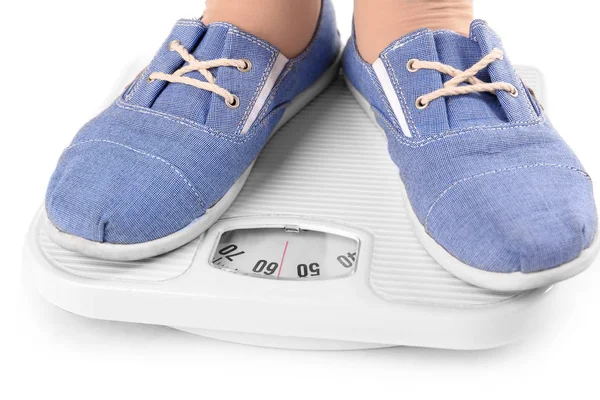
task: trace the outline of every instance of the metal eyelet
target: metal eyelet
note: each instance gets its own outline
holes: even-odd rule
[[[429,103],[425,103],[422,101],[422,97],[420,97],[416,99],[415,104],[416,108],[420,110],[426,109],[429,105]]]
[[[174,47],[177,46],[181,45],[181,42],[178,40],[174,40],[170,42],[168,46],[169,51],[174,51]]]
[[[413,73],[418,71],[419,69],[414,67],[414,63],[418,61],[417,59],[411,59],[407,62],[406,67],[409,72],[413,72]]]
[[[239,66],[238,69],[241,72],[249,72],[252,68],[252,64],[250,60],[248,59],[242,59],[241,62],[242,60],[245,64],[245,66],[241,68]]]
[[[239,98],[235,95],[233,95],[233,102],[230,103],[230,102],[226,100],[225,102],[227,106],[231,109],[235,109],[239,107],[240,106],[240,102]]]
[[[153,79],[149,76],[146,80],[147,83],[152,83],[156,80]]]
[[[509,93],[512,97],[517,98],[519,96],[519,92],[517,88],[515,87],[513,91],[509,92]]]

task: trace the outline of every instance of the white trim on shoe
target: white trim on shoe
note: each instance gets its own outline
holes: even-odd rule
[[[272,69],[256,101],[242,130],[242,134],[246,134],[251,128],[263,107],[281,73],[284,69],[289,60],[284,55],[280,53],[276,59]]]
[[[372,66],[383,89],[387,99],[390,104],[400,126],[403,134],[408,137],[412,137],[411,131],[408,125],[407,120],[394,87],[388,73],[382,60],[379,57]]]

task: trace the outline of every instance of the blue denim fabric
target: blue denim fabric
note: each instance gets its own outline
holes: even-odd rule
[[[279,52],[272,45],[229,24],[215,23],[207,26],[198,20],[180,20],[145,72],[106,110],[83,127],[61,157],[48,187],[46,198],[46,211],[51,222],[61,231],[93,241],[123,244],[141,243],[163,237],[182,229],[201,216],[225,194],[256,158],[283,114],[290,101],[317,80],[335,61],[341,47],[331,0],[325,0],[318,29],[309,47],[299,56],[287,62],[259,115],[247,133],[242,134],[241,130]],[[239,97],[241,105],[236,109],[229,109],[219,95],[186,85],[146,80],[152,72],[172,73],[185,64],[179,55],[168,50],[168,43],[178,39],[199,61],[220,58],[251,59],[252,71],[242,73],[235,68],[221,67],[211,70],[219,85]],[[193,72],[189,77],[204,80],[199,73]]]
[[[507,273],[519,271],[529,273],[556,267],[574,259],[591,244],[596,234],[597,216],[590,178],[579,161],[553,127],[537,101],[524,86],[507,57],[492,64],[477,76],[487,82],[507,81],[518,88],[520,94],[516,99],[506,92],[463,95],[437,99],[424,110],[416,109],[415,102],[418,97],[441,88],[449,77],[432,70],[408,71],[406,64],[412,58],[430,61],[439,61],[463,70],[470,67],[495,48],[504,49],[498,36],[484,21],[473,21],[469,38],[447,31],[419,30],[394,42],[380,55],[403,108],[412,137],[404,134],[383,91],[373,68],[361,58],[356,49],[355,39],[351,38],[344,52],[343,67],[348,80],[369,102],[388,138],[390,155],[398,167],[414,211],[430,236],[456,258],[469,265],[486,271]]]

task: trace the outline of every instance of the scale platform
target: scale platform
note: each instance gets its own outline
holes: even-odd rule
[[[110,262],[85,257],[58,247],[46,236],[41,211],[32,224],[26,241],[24,262],[42,296],[60,308],[90,318],[167,326],[207,337],[260,346],[301,349],[358,349],[400,346],[412,346],[455,349],[484,349],[507,345],[544,326],[549,288],[520,293],[499,293],[474,287],[448,274],[429,255],[416,239],[403,202],[397,169],[388,155],[385,137],[361,109],[340,77],[319,97],[281,129],[265,147],[237,200],[221,219],[200,238],[169,254],[140,262]],[[539,96],[543,96],[543,78],[538,70],[521,66],[518,73]]]

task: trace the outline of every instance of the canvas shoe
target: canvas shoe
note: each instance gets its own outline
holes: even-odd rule
[[[597,219],[591,180],[579,161],[554,129],[540,104],[517,75],[506,54],[498,35],[482,20],[471,23],[470,38],[448,31],[419,30],[397,40],[384,50],[374,64],[368,64],[359,56],[354,38],[350,39],[343,56],[343,67],[350,89],[363,107],[385,132],[391,157],[399,169],[409,216],[420,241],[437,262],[455,276],[474,285],[494,290],[513,291],[537,288],[572,277],[589,266],[598,252]]]
[[[133,260],[151,257],[176,249],[197,237],[212,225],[232,203],[244,184],[257,157],[271,135],[324,89],[337,76],[340,41],[331,0],[324,0],[316,33],[307,49],[296,58],[288,59],[270,44],[227,23],[204,24],[199,20],[180,20],[149,66],[107,110],[85,125],[62,155],[49,184],[46,197],[47,230],[52,240],[64,248],[94,257],[112,260]]]

